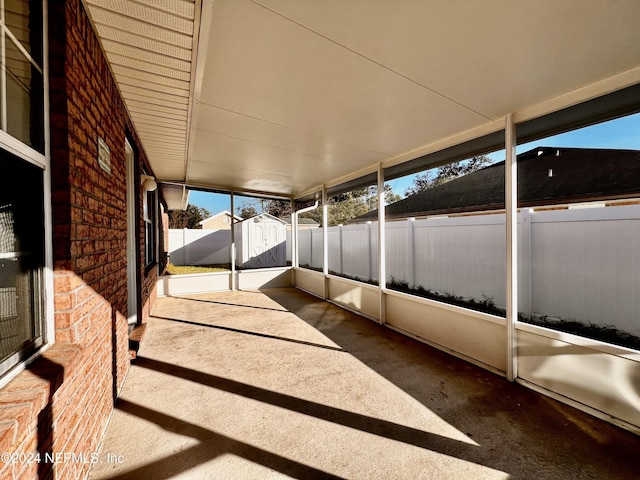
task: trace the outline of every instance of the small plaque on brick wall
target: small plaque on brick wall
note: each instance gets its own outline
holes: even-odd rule
[[[111,160],[110,149],[102,138],[98,137],[98,161],[100,168],[106,172],[107,174],[111,174],[111,170],[110,161]]]

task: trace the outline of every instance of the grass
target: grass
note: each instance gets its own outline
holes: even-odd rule
[[[421,285],[411,289],[407,282],[395,280],[392,276],[390,280],[387,284],[387,288],[398,291],[445,303],[486,313],[502,317],[505,317],[505,311],[495,305],[492,298],[483,295],[483,299],[479,300],[472,298],[466,298],[444,293],[434,292],[429,289],[424,289]]]
[[[537,315],[532,319],[519,314],[520,321],[552,329],[633,349],[640,350],[640,337],[618,329],[611,325],[602,325],[580,322],[573,319],[563,319]],[[426,290],[420,286],[412,288],[405,282],[392,279],[387,286],[391,289],[475,310],[503,317],[505,316],[504,310],[494,305],[493,300],[483,296],[483,300],[469,299],[447,294],[438,293]]]
[[[170,263],[167,267],[167,272],[172,275],[205,273],[222,272],[230,271],[229,265],[212,265],[190,266],[177,266]]]
[[[525,318],[521,315],[519,320],[532,324],[601,341],[633,349],[640,350],[640,338],[630,333],[618,329],[611,325],[602,325],[590,323],[584,323],[571,319],[555,319],[545,316],[535,316],[535,318]]]

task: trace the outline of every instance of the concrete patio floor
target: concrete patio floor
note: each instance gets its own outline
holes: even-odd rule
[[[90,479],[274,479],[278,478],[419,479],[631,479],[640,477],[640,437],[574,409],[297,290],[290,288],[248,292],[229,292],[159,299],[103,440],[100,453],[102,462],[93,466]]]

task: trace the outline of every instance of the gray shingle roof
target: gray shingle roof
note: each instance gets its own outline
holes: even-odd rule
[[[608,200],[640,196],[640,150],[630,150],[539,147],[518,155],[518,206],[522,207],[558,204],[580,201]],[[418,216],[504,209],[504,171],[505,165],[503,161],[430,189],[417,193],[385,207],[387,218],[402,218]],[[353,219],[353,223],[377,219],[377,210]]]

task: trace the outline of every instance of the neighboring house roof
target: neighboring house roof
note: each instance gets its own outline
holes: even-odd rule
[[[229,211],[225,210],[218,213],[199,222],[200,225],[202,225],[224,215],[231,216],[231,214]],[[236,215],[234,215],[234,219],[237,221],[242,221],[242,218]]]
[[[610,200],[640,195],[640,150],[630,150],[539,147],[518,155],[518,207],[549,205],[583,201]],[[504,170],[506,164],[502,161],[430,189],[415,194],[385,207],[386,218],[397,218],[503,209],[505,199]],[[376,219],[379,213],[375,210],[354,219],[351,224]]]

